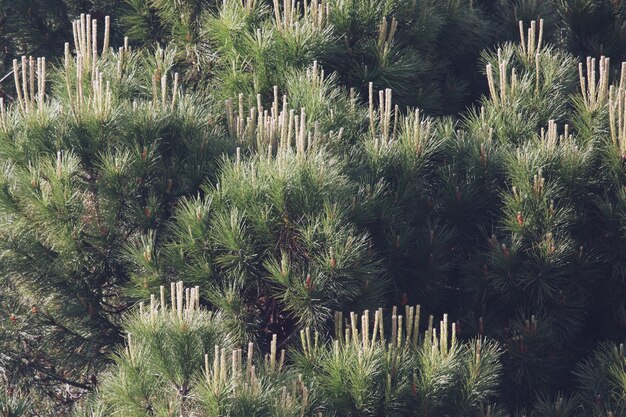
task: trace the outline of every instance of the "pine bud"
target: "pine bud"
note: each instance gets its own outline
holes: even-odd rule
[[[480,149],[480,162],[483,167],[485,167],[487,163],[487,161],[484,144],[481,144]]]
[[[312,292],[313,288],[313,286],[312,279],[310,274],[307,274],[305,281],[305,288],[309,293]]]
[[[150,208],[146,207],[144,207],[143,211],[146,218],[149,220],[151,219],[151,212]]]
[[[552,238],[552,233],[548,233],[547,239],[548,247],[548,254],[552,255],[555,251],[556,253],[556,246],[554,245],[554,241]]]
[[[502,245],[501,246],[504,257],[508,259],[510,255],[510,253],[509,249],[508,249],[506,244],[502,243]]]
[[[173,188],[173,181],[171,178],[167,180],[167,184],[166,193],[169,194],[172,192]]]
[[[334,269],[335,268],[337,263],[335,259],[333,258],[331,258],[330,263],[331,269]]]
[[[147,147],[145,146],[144,145],[143,150],[141,154],[141,158],[142,160],[146,160],[148,153]]]
[[[36,314],[38,313],[38,309],[36,305],[33,305],[31,308],[31,312],[32,314]]]
[[[524,224],[523,216],[522,216],[521,212],[517,212],[516,218],[519,226],[523,226]]]
[[[10,314],[9,319],[12,323],[14,323],[18,320],[17,319],[14,313]]]
[[[56,169],[57,177],[61,177],[63,165],[63,163],[61,151],[58,151],[57,154]]]
[[[528,348],[526,344],[525,343],[523,336],[520,336],[520,344],[519,342],[520,351],[522,354],[526,354],[528,352]]]

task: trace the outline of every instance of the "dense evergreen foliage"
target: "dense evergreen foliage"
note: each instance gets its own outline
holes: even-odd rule
[[[116,45],[127,35],[132,46],[173,47],[177,69],[188,85],[218,86],[217,90],[226,97],[240,93],[270,93],[274,85],[285,87],[290,69],[304,69],[317,59],[328,72],[335,71],[343,85],[367,94],[369,82],[373,82],[375,89],[393,88],[399,104],[416,106],[432,114],[455,114],[479,98],[486,85],[477,73],[479,52],[501,42],[516,39],[518,21],[546,19],[545,39],[580,57],[605,55],[620,61],[626,53],[626,3],[620,0],[413,0],[408,2],[363,0],[317,1],[306,7],[301,2],[258,0],[243,2],[144,0],[14,0],[0,5],[0,61],[3,76],[11,70],[11,60],[25,55],[44,56],[52,60],[63,54],[63,45],[71,36],[71,21],[84,12],[101,21],[108,15],[112,17],[111,35]],[[13,96],[6,79],[0,85],[0,93]],[[276,9],[285,11],[276,21]]]
[[[79,6],[52,2],[21,19],[7,12],[5,59],[22,52],[60,50],[59,57],[19,57],[11,62],[0,105],[0,416],[55,415],[104,416],[247,416],[620,416],[626,413],[626,68],[618,64],[623,55],[622,2],[446,1],[416,0],[412,2],[348,0],[302,2],[133,0],[123,4],[94,2],[93,9],[113,11],[113,19],[84,14],[70,21]],[[56,27],[50,46],[27,32],[28,18]],[[581,27],[583,17],[598,23]]]
[[[214,315],[198,308],[198,288],[187,290],[184,298],[182,282],[173,287],[171,304],[161,292],[161,303],[153,297],[150,306],[137,312],[126,321],[125,329],[129,336],[125,350],[118,352],[100,387],[98,401],[87,404],[79,415],[144,416],[147,410],[154,415],[268,416],[373,415],[481,415],[481,407],[495,395],[501,366],[498,362],[499,350],[494,343],[478,339],[465,343],[458,341],[445,316],[439,327],[433,327],[432,316],[425,334],[420,333],[420,310],[407,306],[405,320],[394,311],[390,322],[379,309],[371,318],[367,311],[361,317],[353,313],[345,330],[341,315],[337,316],[334,339],[330,340],[309,328],[300,331],[299,340],[288,352],[278,349],[277,338],[273,337],[268,354],[261,356],[253,343],[249,343],[245,353],[227,340],[221,340],[228,325],[219,313]],[[390,339],[385,338],[384,326],[390,326]]]

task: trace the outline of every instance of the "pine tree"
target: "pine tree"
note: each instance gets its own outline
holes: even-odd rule
[[[402,409],[438,415],[568,415],[619,412],[622,378],[605,347],[591,360],[587,356],[602,343],[621,343],[626,333],[626,194],[625,71],[618,77],[606,56],[578,64],[575,56],[548,41],[544,22],[517,23],[519,42],[507,42],[482,52],[486,90],[478,105],[456,118],[430,116],[405,104],[424,104],[431,113],[456,107],[441,95],[442,78],[454,77],[453,65],[473,61],[487,36],[479,7],[455,1],[403,3],[363,1],[276,4],[229,1],[199,11],[197,2],[133,4],[158,20],[161,45],[135,48],[128,38],[117,50],[87,14],[74,23],[74,42],[58,65],[28,57],[13,62],[14,101],[0,101],[0,228],[1,240],[0,335],[2,384],[35,397],[39,414],[61,413],[87,390],[102,389],[100,400],[79,412],[106,416],[112,406],[120,415],[154,413],[275,414],[395,415]],[[455,348],[430,322],[418,343],[407,343],[417,331],[400,320],[415,320],[415,311],[385,321],[381,312],[362,320],[351,314],[349,326],[328,339],[336,310],[341,313],[424,304],[423,317],[454,313]],[[179,286],[169,309],[149,295],[183,279],[196,287],[183,309]],[[221,372],[221,358],[250,340],[255,354],[271,353],[253,369],[236,349],[233,370]],[[587,382],[609,378],[597,410],[584,386],[577,395],[577,378]],[[364,331],[375,319],[392,333]],[[476,370],[479,346],[489,372]],[[498,382],[501,406],[490,407]],[[127,332],[133,334],[128,351],[121,349]],[[278,340],[285,346],[285,363],[279,358]],[[427,84],[423,97],[407,94]],[[143,300],[143,311],[125,314]],[[181,318],[185,310],[199,321]],[[216,55],[202,53],[210,45]]]
[[[272,328],[277,332],[291,334],[293,325],[324,328],[335,310],[354,303],[372,307],[382,302],[385,285],[377,258],[373,255],[369,237],[355,228],[350,219],[366,208],[371,196],[359,196],[359,189],[341,173],[341,163],[325,153],[302,154],[279,148],[277,157],[258,156],[246,161],[226,161],[215,185],[204,189],[204,197],[183,199],[176,211],[161,251],[161,257],[147,264],[144,270],[147,276],[183,278],[203,286],[209,302],[227,312],[244,341],[257,331]],[[158,235],[148,235],[134,251],[138,258],[155,246]],[[348,197],[356,195],[356,204]],[[141,283],[143,275],[137,275]]]
[[[482,109],[469,119],[470,129],[492,129],[493,136],[506,138],[504,166],[507,183],[502,191],[499,218],[500,226],[493,231],[473,273],[481,272],[482,280],[467,279],[469,286],[479,285],[476,295],[480,300],[480,310],[486,322],[496,321],[491,325],[509,345],[505,358],[505,374],[510,378],[507,384],[515,401],[527,402],[539,392],[549,393],[560,386],[559,379],[565,382],[574,352],[566,353],[570,344],[585,339],[585,316],[602,297],[593,298],[594,288],[603,288],[593,280],[600,270],[598,259],[603,256],[594,246],[591,236],[596,233],[587,225],[587,218],[592,217],[596,207],[587,203],[598,190],[601,179],[595,173],[606,145],[599,139],[600,131],[583,126],[583,120],[606,116],[609,105],[609,60],[600,59],[599,79],[596,79],[596,60],[588,60],[586,74],[580,66],[582,97],[574,99],[579,111],[569,114],[565,106],[572,91],[571,58],[561,55],[548,46],[543,46],[532,25],[525,45],[517,46],[513,55],[508,45],[497,51],[497,66],[488,61],[487,67],[491,96]],[[595,322],[606,322],[608,314],[595,315]],[[569,120],[577,128],[574,136],[569,133]],[[565,123],[562,134],[557,133],[559,120]],[[536,132],[544,122],[548,125],[538,136]],[[499,68],[497,76],[489,74],[495,67]],[[491,110],[491,106],[502,106],[500,111]],[[615,336],[620,339],[621,329]],[[527,111],[528,116],[520,118]]]
[[[216,158],[230,147],[219,127],[211,128],[211,111],[200,98],[182,91],[176,74],[169,73],[166,52],[160,51],[153,56],[124,47],[113,53],[107,40],[100,46],[96,21],[83,14],[75,24],[75,56],[67,43],[64,65],[50,70],[44,59],[23,58],[21,63],[14,61],[17,99],[8,111],[1,104],[0,151],[2,158],[2,240],[3,300],[10,300],[2,311],[11,319],[6,328],[10,335],[2,360],[4,369],[10,370],[12,383],[33,388],[40,386],[53,397],[71,400],[77,392],[63,390],[59,383],[68,384],[79,391],[92,388],[97,382],[97,373],[115,343],[121,341],[119,327],[121,316],[133,302],[125,291],[132,278],[133,263],[129,260],[128,243],[136,236],[163,223],[170,216],[178,197],[194,192],[214,171]],[[51,95],[46,94],[51,83]]]

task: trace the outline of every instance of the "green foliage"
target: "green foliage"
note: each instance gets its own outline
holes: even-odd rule
[[[111,35],[120,41],[122,30],[132,44],[152,48],[169,45],[176,49],[176,64],[182,78],[190,83],[217,87],[225,97],[239,93],[269,92],[274,85],[284,86],[286,74],[295,69],[303,69],[315,59],[339,74],[342,85],[355,88],[365,95],[370,81],[377,89],[394,88],[400,103],[414,105],[433,113],[458,113],[479,97],[485,86],[474,72],[480,51],[517,37],[519,21],[545,19],[544,38],[580,57],[605,55],[617,59],[623,56],[625,41],[623,31],[625,6],[622,1],[492,0],[460,1],[415,0],[411,2],[356,0],[296,2],[293,8],[290,2],[232,1],[214,3],[206,0],[126,0],[88,1],[60,0],[37,2],[19,0],[4,3],[0,9],[2,25],[0,39],[3,74],[10,70],[11,60],[22,54],[44,55],[52,59],[62,53],[64,42],[71,37],[70,23],[82,13],[88,13],[102,22],[105,15],[112,15]],[[3,88],[3,93],[10,94],[9,88]]]
[[[32,385],[46,385],[50,379],[68,383],[78,389],[90,388],[112,345],[120,341],[119,327],[121,315],[132,303],[125,290],[132,279],[134,266],[125,248],[128,241],[168,219],[179,198],[194,191],[214,173],[216,158],[230,148],[219,128],[210,128],[210,111],[207,105],[192,95],[183,95],[176,83],[170,95],[165,69],[162,74],[164,95],[149,97],[150,85],[143,87],[143,94],[128,98],[123,91],[130,86],[138,85],[136,69],[152,57],[122,49],[116,54],[94,52],[95,62],[67,56],[66,66],[53,70],[53,96],[46,96],[44,70],[37,61],[37,89],[33,78],[21,85],[18,99],[7,112],[3,109],[0,133],[0,153],[2,160],[0,215],[2,241],[3,299],[14,300],[11,313],[23,330],[21,344],[13,344],[5,352],[8,361],[27,364],[26,368],[45,375]],[[27,80],[35,71],[34,61],[24,61],[17,75]],[[11,367],[17,375],[21,367]]]
[[[308,332],[301,333],[303,349],[293,355],[294,365],[304,377],[314,381],[314,388],[320,397],[320,404],[336,415],[376,415],[478,415],[479,411],[495,394],[500,372],[499,358],[500,352],[496,344],[479,339],[466,344],[457,342],[454,332],[448,341],[447,315],[441,323],[440,336],[436,337],[436,329],[430,328],[420,337],[419,313],[420,309],[407,306],[404,329],[401,316],[392,315],[391,339],[385,340],[383,322],[382,309],[376,311],[374,325],[370,335],[368,311],[361,317],[362,329],[357,329],[358,317],[352,312],[350,316],[350,325],[344,330],[341,321],[336,327],[337,339],[325,345],[319,343],[317,334],[313,340]]]
[[[341,173],[343,163],[323,152],[301,155],[285,149],[275,157],[258,156],[246,161],[225,161],[215,186],[204,188],[204,197],[184,199],[174,213],[160,260],[154,258],[154,269],[160,263],[164,274],[187,279],[206,288],[208,300],[228,313],[235,326],[243,330],[242,338],[250,337],[257,321],[263,330],[269,323],[289,327],[289,321],[302,326],[324,327],[335,310],[351,303],[374,306],[381,301],[385,285],[377,259],[372,257],[370,240],[367,235],[357,230],[351,220],[361,211],[367,210],[368,196],[357,197],[356,204],[349,196],[359,195],[358,186]],[[134,252],[142,257],[154,242],[148,236]]]
[[[436,121],[422,118],[419,111],[411,111],[404,116],[398,115],[397,107],[394,114],[391,108],[391,91],[381,94],[379,108],[375,109],[374,102],[370,100],[369,131],[360,145],[352,175],[365,184],[366,189],[382,188],[385,192],[374,208],[374,216],[370,219],[364,219],[367,227],[375,233],[375,243],[383,255],[386,269],[393,279],[396,295],[418,300],[429,300],[432,308],[440,305],[441,290],[448,284],[446,274],[452,270],[450,259],[446,259],[454,240],[458,237],[455,230],[436,217],[432,205],[432,193],[436,192],[437,164],[446,154],[444,140],[437,130]]]
[[[185,406],[184,401],[191,390],[191,386],[199,376],[205,357],[205,352],[212,352],[215,345],[232,346],[229,336],[225,333],[219,316],[198,308],[199,298],[199,288],[183,290],[182,284],[172,288],[172,304],[168,307],[165,303],[164,289],[161,290],[161,302],[157,305],[153,298],[148,312],[139,311],[126,318],[124,329],[127,335],[126,349],[116,352],[112,365],[116,371],[104,374],[98,392],[105,398],[104,407],[109,415],[137,416],[142,415],[166,415],[176,409],[178,415]]]
[[[30,402],[26,399],[22,398],[14,392],[10,393],[6,392],[2,392],[0,395],[0,414],[4,417],[20,417],[25,416],[30,407]]]
[[[624,344],[617,345],[605,343],[594,351],[592,357],[579,365],[575,371],[579,384],[581,397],[590,415],[599,416],[611,414],[617,416],[626,412],[626,398],[624,394],[626,390],[626,357],[624,351]]]
[[[275,1],[271,4],[254,0],[221,2],[216,6],[203,5],[202,1],[164,2],[157,0],[134,0],[129,2],[132,12],[124,15],[122,21],[132,39],[142,41],[153,40],[163,45],[166,41],[179,49],[178,62],[185,69],[186,79],[209,84],[224,98],[243,93],[268,95],[273,87],[286,88],[287,78],[294,70],[302,70],[315,60],[340,75],[341,84],[366,92],[370,81],[378,88],[394,88],[403,103],[417,105],[438,113],[461,110],[472,92],[475,81],[464,78],[463,69],[474,62],[480,50],[488,45],[490,34],[486,20],[480,10],[464,2],[426,0],[403,4],[395,1],[373,2],[368,0],[320,1],[297,3]]]
[[[276,334],[272,340],[269,353],[263,358],[259,357],[253,343],[249,343],[245,356],[242,349],[236,349],[224,338],[222,317],[198,308],[197,288],[185,291],[178,283],[173,289],[172,303],[167,302],[162,289],[160,302],[152,297],[149,309],[142,307],[127,318],[123,329],[129,334],[126,348],[115,355],[114,362],[103,375],[103,381],[91,408],[102,409],[111,416],[178,415],[238,416],[399,415],[480,415],[480,410],[496,393],[500,367],[498,363],[500,351],[496,344],[480,339],[465,344],[457,340],[454,331],[450,338],[447,317],[441,323],[439,336],[431,323],[422,336],[419,309],[406,307],[406,322],[394,313],[389,334],[384,332],[382,309],[376,311],[374,325],[370,330],[369,312],[360,317],[352,313],[345,334],[341,314],[336,324],[337,338],[329,340],[307,328],[301,331],[301,346],[288,352],[278,351]],[[98,415],[92,412],[81,415]]]
[[[600,343],[621,342],[626,328],[626,129],[626,74],[617,79],[608,59],[588,60],[577,69],[574,56],[544,38],[557,35],[536,22],[521,27],[522,43],[488,44],[499,28],[490,27],[480,4],[456,1],[376,2],[361,0],[304,3],[160,1],[132,2],[126,20],[135,44],[110,49],[107,37],[89,37],[90,15],[75,24],[76,35],[63,60],[52,67],[29,57],[15,63],[15,92],[0,104],[0,302],[0,366],[4,384],[34,397],[39,414],[66,414],[65,405],[98,387],[100,400],[75,412],[90,415],[200,414],[219,415],[501,415],[580,415],[621,411],[621,373],[614,380],[604,353],[576,368]],[[366,317],[359,333],[351,315],[347,335],[341,326],[333,340],[326,338],[334,313],[422,303],[425,315],[455,314],[454,343],[432,329],[403,328],[415,314],[379,321],[370,335]],[[150,310],[123,316],[137,302],[145,301],[161,287],[183,279],[197,287],[184,310],[176,296],[168,311],[163,300],[152,300]],[[482,48],[488,94],[459,118],[429,118],[428,113],[456,113],[480,78],[471,70]],[[492,5],[503,13],[518,4],[521,14],[553,9],[550,4],[516,1]],[[577,379],[602,381],[600,407],[582,387],[576,394]],[[235,350],[234,365],[221,365],[234,346],[253,341],[249,356]],[[289,354],[282,360],[275,344],[280,338]],[[127,332],[132,335],[128,352],[119,348]],[[304,340],[299,351],[293,344],[301,330]],[[157,43],[137,48],[147,36]]]
[[[10,71],[12,59],[18,58],[22,55],[45,56],[51,59],[55,58],[63,52],[63,45],[72,35],[72,28],[71,21],[78,17],[80,13],[90,13],[103,24],[105,15],[111,15],[115,16],[124,2],[120,0],[101,0],[97,1],[89,0],[19,0],[0,3],[0,69],[2,73],[1,79]],[[118,25],[114,18],[111,33],[114,39],[118,39]],[[0,88],[1,93],[6,93],[13,96],[9,89],[11,78]]]
[[[181,282],[172,287],[171,305],[166,299],[162,288],[160,301],[152,298],[149,309],[141,309],[128,318],[124,327],[129,336],[126,348],[118,352],[104,378],[96,398],[86,404],[85,411],[79,415],[97,415],[87,408],[101,410],[110,416],[181,415],[240,416],[246,415],[263,416],[269,415],[282,416],[310,415],[309,387],[291,370],[285,368],[285,350],[278,357],[275,335],[270,352],[265,358],[258,358],[253,343],[249,344],[245,359],[241,349],[235,349],[225,330],[228,326],[220,316],[199,308],[199,288],[183,290]]]
[[[559,11],[563,19],[567,46],[579,56],[598,56],[623,57],[626,45],[626,39],[623,32],[626,16],[626,4],[622,1],[614,1],[602,0],[598,1],[581,0],[563,1],[558,2]]]
[[[487,52],[483,54],[489,88],[489,96],[483,98],[480,114],[471,113],[467,121],[468,128],[473,131],[483,131],[485,127],[492,128],[495,139],[504,138],[504,142],[518,144],[526,141],[550,121],[562,121],[568,106],[568,96],[573,92],[575,69],[572,57],[549,45],[544,45],[541,38],[536,39],[537,31],[534,23],[528,32],[527,44],[518,44],[508,43],[499,48],[496,53]],[[543,33],[543,24],[539,23],[539,34]]]

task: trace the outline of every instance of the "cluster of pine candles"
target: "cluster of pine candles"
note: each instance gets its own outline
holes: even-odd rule
[[[525,416],[547,415],[617,417],[624,407],[619,379],[624,375],[624,346],[613,341],[597,347],[592,358],[581,358],[572,384],[582,393],[562,394],[553,388],[565,371],[558,355],[580,339],[593,298],[580,293],[596,291],[577,275],[601,246],[588,249],[577,234],[576,213],[591,208],[576,206],[577,190],[588,187],[575,171],[596,168],[586,147],[605,131],[611,144],[598,153],[626,158],[626,65],[617,84],[610,84],[610,61],[589,59],[579,66],[580,89],[571,106],[582,116],[568,124],[565,87],[551,85],[569,81],[571,63],[543,44],[543,22],[532,22],[526,34],[520,21],[521,45],[510,44],[484,56],[489,95],[459,123],[424,116],[419,109],[401,109],[389,87],[378,91],[370,81],[365,101],[355,89],[343,90],[316,60],[289,80],[307,92],[301,98],[274,85],[271,94],[238,95],[209,107],[196,92],[185,90],[165,48],[147,53],[131,49],[128,40],[116,51],[109,46],[110,20],[106,19],[102,49],[98,47],[98,23],[86,14],[74,22],[74,54],[66,43],[64,62],[48,83],[45,59],[24,58],[14,62],[16,101],[0,115],[4,153],[24,122],[39,124],[53,132],[37,151],[14,154],[1,182],[7,195],[15,193],[15,206],[3,202],[4,228],[23,212],[5,214],[24,203],[24,222],[34,219],[34,230],[19,242],[59,254],[59,278],[51,287],[73,296],[64,279],[84,273],[87,285],[96,285],[93,270],[122,271],[123,278],[80,293],[67,323],[53,323],[87,345],[70,352],[68,359],[94,351],[72,378],[98,392],[81,403],[77,416],[203,415],[348,416],[507,416],[509,404],[525,406]],[[285,36],[328,30],[329,2],[274,4],[276,30]],[[19,274],[20,293],[53,316],[64,307],[33,289],[45,273]],[[398,20],[381,21],[376,46],[383,59],[391,60]],[[626,191],[618,166],[604,213],[617,216]],[[115,343],[88,345],[101,324],[119,336]],[[600,313],[619,324],[621,303],[613,299]],[[40,227],[50,213],[65,220],[64,226]],[[31,180],[33,195],[19,195],[23,174]],[[88,386],[83,370],[104,369]],[[45,159],[51,143],[56,143],[54,167]],[[99,260],[77,272],[73,266],[92,257]],[[259,5],[251,0],[239,5],[249,14]],[[125,141],[116,143],[98,128],[123,136]],[[618,243],[602,256],[620,258]],[[83,147],[82,134],[95,131],[94,140]],[[573,184],[558,184],[560,173],[569,174]],[[163,282],[172,281],[168,304]],[[456,321],[449,324],[447,308],[454,309]],[[474,231],[466,214],[481,221]],[[455,300],[466,298],[456,306],[447,301],[456,290]],[[617,270],[616,295],[624,288]],[[534,125],[534,113],[550,116]],[[194,288],[182,288],[187,274]],[[365,312],[342,315],[356,306]],[[512,111],[527,124],[508,118]],[[3,248],[22,255],[22,247]],[[425,307],[409,306],[417,298]],[[296,105],[309,101],[320,107]],[[593,139],[577,140],[585,132]],[[63,369],[72,375],[71,361]],[[120,264],[109,266],[110,255]],[[566,309],[568,301],[582,303]]]
[[[179,381],[175,376],[177,371],[171,371],[172,389],[178,402],[172,400],[165,406],[171,414],[200,408],[211,415],[219,415],[245,401],[259,402],[259,407],[280,415],[307,416],[323,416],[328,405],[320,401],[318,389],[313,383],[323,369],[309,368],[306,364],[321,366],[338,366],[346,370],[354,366],[362,372],[369,372],[372,365],[383,366],[385,370],[382,375],[369,375],[376,383],[368,387],[383,390],[385,396],[392,395],[418,399],[424,384],[424,373],[407,373],[415,364],[415,354],[422,355],[426,372],[428,364],[438,367],[445,362],[464,359],[471,368],[469,376],[457,369],[456,373],[459,378],[495,377],[499,371],[495,361],[499,352],[493,343],[478,339],[470,346],[458,341],[456,335],[457,324],[450,325],[446,314],[439,324],[439,332],[434,325],[434,316],[429,316],[426,329],[421,333],[420,306],[405,306],[405,315],[400,315],[394,306],[390,320],[390,332],[385,331],[385,319],[382,307],[374,312],[373,323],[367,310],[360,316],[352,311],[346,326],[341,312],[335,314],[335,335],[331,343],[326,343],[326,336],[309,328],[300,330],[299,369],[294,369],[294,363],[286,364],[287,349],[278,349],[278,339],[276,333],[272,336],[268,354],[261,355],[253,342],[248,343],[246,352],[228,342],[227,346],[215,345],[210,353],[204,353],[203,368],[195,369],[183,360],[193,360],[199,353],[193,341],[195,333],[202,334],[206,329],[198,329],[198,322],[205,326],[220,323],[220,316],[201,308],[199,298],[199,287],[184,289],[182,281],[171,285],[171,302],[167,305],[165,287],[160,287],[160,300],[152,294],[148,308],[140,302],[138,314],[129,319],[126,348],[116,361],[117,367],[102,384],[101,391],[103,397],[125,396],[128,404],[138,401],[132,397],[137,387],[124,387],[123,380],[134,379],[132,374],[168,367],[181,371]],[[193,355],[184,359],[171,356],[170,343],[176,343],[176,339],[186,340],[186,344],[178,348]],[[138,408],[153,409],[159,401],[156,397],[146,397]],[[162,358],[147,356],[156,344],[163,347]],[[132,409],[113,404],[112,412],[123,413]],[[363,392],[368,397],[375,398],[383,393]],[[377,399],[368,406],[380,407]],[[486,415],[490,415],[491,406],[486,406]],[[480,387],[475,395],[487,395],[489,391],[480,394]],[[164,326],[171,326],[168,332],[163,332]],[[366,405],[371,400],[360,398]],[[404,404],[396,398],[399,407]],[[435,410],[441,405],[433,404]]]

